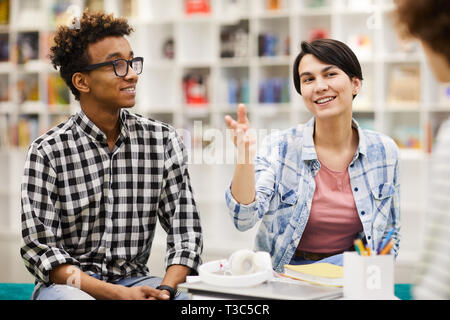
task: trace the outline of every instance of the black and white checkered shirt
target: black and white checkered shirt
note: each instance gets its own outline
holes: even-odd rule
[[[203,247],[200,221],[193,196],[187,165],[187,155],[182,141],[173,128],[160,122],[143,118],[121,109],[121,131],[113,152],[109,149],[105,134],[81,111],[33,142],[28,153],[22,185],[22,233],[23,241],[21,253],[27,268],[35,277],[38,282],[49,283],[49,271],[62,264],[73,264],[89,274],[94,274],[106,281],[115,281],[124,278],[150,274],[146,264],[150,254],[157,218],[167,233],[167,246],[166,267],[175,264],[185,265],[195,270],[201,262],[200,255]]]

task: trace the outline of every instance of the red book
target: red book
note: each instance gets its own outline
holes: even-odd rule
[[[188,14],[206,13],[210,13],[211,12],[210,1],[208,0],[185,0],[185,12]]]

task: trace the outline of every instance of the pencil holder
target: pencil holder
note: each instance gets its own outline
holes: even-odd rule
[[[345,299],[395,299],[394,292],[394,259],[392,255],[361,256],[355,252],[344,252],[344,284],[343,291]]]

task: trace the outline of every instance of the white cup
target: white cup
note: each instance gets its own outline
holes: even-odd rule
[[[344,284],[343,291],[345,299],[396,299],[394,293],[394,260],[393,255],[360,256],[357,252],[344,252]]]

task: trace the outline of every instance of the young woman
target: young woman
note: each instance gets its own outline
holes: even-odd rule
[[[255,243],[256,250],[270,252],[275,272],[282,272],[284,264],[300,264],[326,261],[342,265],[342,252],[353,249],[354,238],[360,236],[373,253],[390,232],[394,245],[392,251],[396,256],[399,246],[400,213],[399,208],[398,149],[392,139],[380,133],[362,129],[352,117],[352,103],[361,88],[363,78],[358,60],[349,47],[343,43],[332,39],[321,39],[310,43],[302,42],[301,50],[294,63],[294,82],[296,90],[302,95],[305,105],[314,116],[305,124],[266,137],[259,152],[255,158],[256,140],[252,135],[244,104],[239,106],[237,122],[229,116],[225,117],[226,125],[234,131],[239,160],[236,166],[232,183],[226,194],[227,205],[236,227],[242,231],[249,229],[262,219]]]

